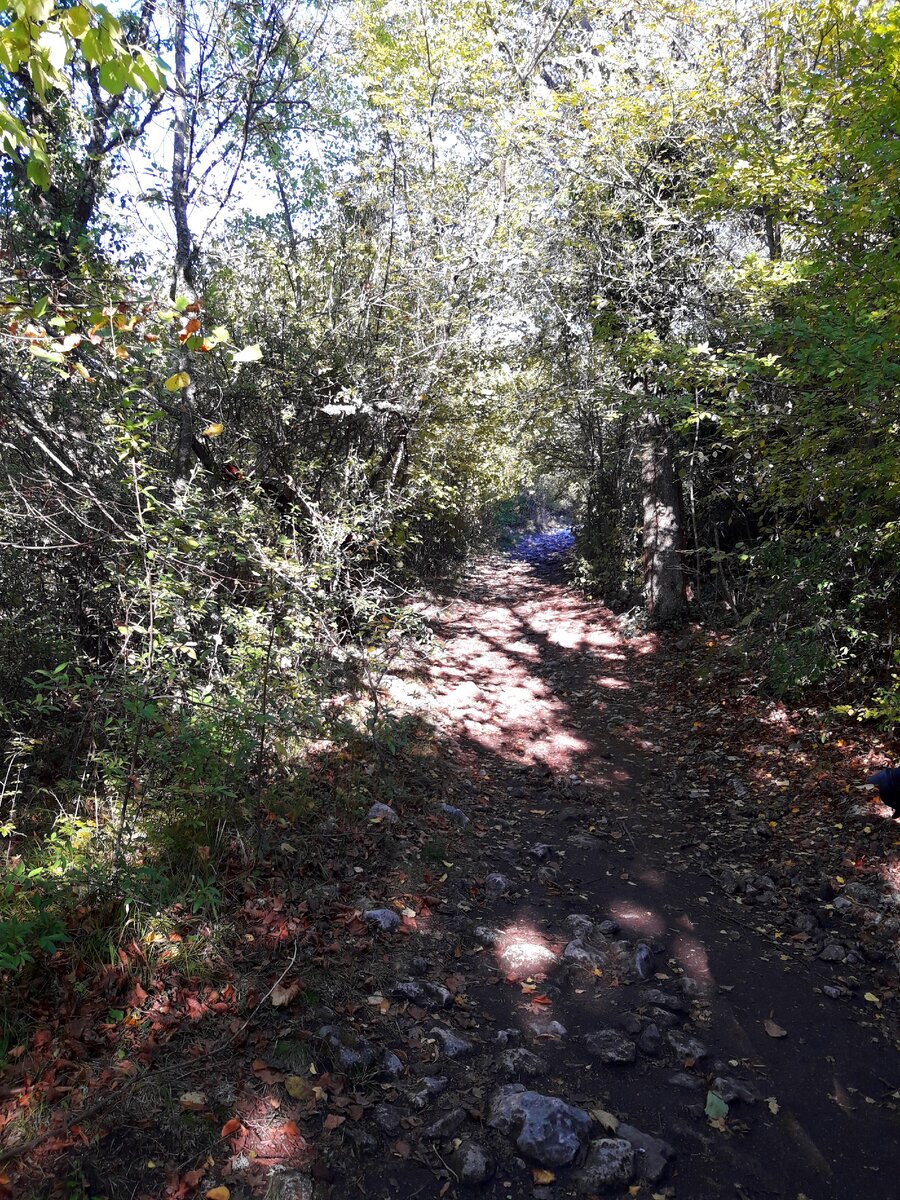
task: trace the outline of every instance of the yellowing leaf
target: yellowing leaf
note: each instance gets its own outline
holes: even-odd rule
[[[598,1108],[590,1110],[591,1117],[606,1130],[611,1133],[615,1133],[619,1125],[619,1120],[610,1112]]]
[[[285,1080],[285,1088],[291,1098],[299,1101],[311,1099],[314,1095],[316,1089],[305,1079],[297,1075],[289,1075]]]
[[[169,392],[174,392],[188,387],[191,381],[190,375],[186,372],[178,372],[165,380],[164,386]]]
[[[219,1186],[208,1190],[205,1194],[206,1200],[230,1200],[230,1190],[224,1186]]]
[[[211,438],[215,438],[221,435],[224,430],[224,425],[221,423],[212,423],[201,431],[201,436]]]
[[[261,346],[259,344],[250,345],[235,353],[232,360],[234,364],[239,364],[255,362],[261,360],[263,356]]]
[[[881,1001],[879,997],[873,993],[868,992],[864,994],[864,998],[867,1002],[875,1004],[877,1007],[881,1008]]]
[[[777,1115],[780,1110],[780,1107],[775,1097],[770,1097],[765,1100],[770,1112],[774,1115]]]
[[[532,1174],[533,1180],[535,1184],[549,1184],[554,1182],[556,1177],[552,1171],[542,1168],[532,1168]]]

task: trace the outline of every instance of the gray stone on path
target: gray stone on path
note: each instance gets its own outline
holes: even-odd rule
[[[332,1025],[325,1025],[318,1030],[317,1035],[327,1046],[333,1058],[335,1064],[340,1070],[350,1072],[367,1068],[374,1062],[376,1052],[367,1039],[356,1034],[351,1030],[344,1030]]]
[[[314,1183],[310,1176],[300,1171],[275,1168],[270,1177],[267,1195],[270,1200],[313,1200],[314,1192]]]
[[[440,1040],[445,1054],[450,1058],[454,1059],[464,1057],[474,1050],[474,1044],[450,1030],[440,1027],[434,1027],[430,1030],[430,1034]]]
[[[609,956],[605,952],[587,944],[582,938],[575,938],[567,944],[563,952],[563,957],[567,962],[592,969],[606,967],[609,962]]]
[[[635,1153],[634,1160],[638,1178],[654,1184],[660,1180],[666,1169],[666,1165],[676,1155],[673,1147],[666,1142],[627,1124],[620,1124],[616,1131],[617,1137],[629,1142]]]
[[[374,1109],[374,1121],[382,1131],[389,1136],[395,1136],[400,1128],[401,1115],[394,1105],[382,1101]]]
[[[459,828],[464,828],[470,823],[470,819],[464,811],[457,807],[446,803],[441,803],[441,810],[448,819]]]
[[[423,1131],[423,1135],[430,1140],[439,1140],[452,1137],[465,1122],[468,1114],[460,1106],[443,1114]]]
[[[508,1049],[501,1054],[499,1059],[501,1070],[510,1077],[522,1079],[536,1077],[546,1073],[547,1067],[544,1061],[537,1055],[526,1048],[518,1047]]]
[[[522,1084],[512,1084],[498,1089],[491,1098],[487,1123],[491,1127],[514,1138],[517,1147],[524,1156],[543,1166],[564,1166],[572,1162],[590,1131],[591,1119],[588,1113],[557,1098],[525,1089]]]
[[[638,1046],[642,1053],[653,1058],[660,1053],[662,1042],[662,1036],[658,1027],[655,1023],[652,1022],[643,1029],[638,1040]]]
[[[667,1039],[672,1049],[679,1058],[699,1060],[707,1056],[708,1051],[703,1043],[681,1030],[673,1029],[668,1032]]]
[[[400,820],[397,813],[391,806],[378,802],[374,802],[371,806],[368,812],[368,820],[378,820],[384,823],[391,824],[396,823]]]
[[[484,925],[479,925],[474,928],[473,933],[476,940],[482,945],[489,948],[496,948],[501,942],[503,938],[501,931]]]
[[[711,1089],[724,1101],[729,1104],[739,1100],[750,1105],[756,1103],[757,1097],[753,1090],[741,1081],[731,1076],[718,1076],[714,1079]]]
[[[393,1052],[386,1050],[382,1061],[381,1071],[383,1076],[390,1080],[396,1080],[402,1075],[405,1069],[404,1064],[400,1058]]]
[[[556,1020],[536,1014],[525,1018],[526,1032],[534,1038],[561,1040],[567,1036],[567,1028]]]
[[[493,872],[486,877],[485,884],[485,892],[487,897],[491,899],[498,899],[508,894],[513,888],[512,882],[504,874],[497,872]]]
[[[449,1155],[447,1161],[450,1168],[457,1176],[461,1184],[468,1186],[479,1186],[487,1182],[494,1174],[494,1162],[479,1143],[471,1141],[465,1141]]]
[[[818,956],[820,960],[831,962],[843,962],[847,956],[847,952],[843,947],[836,943],[829,943],[823,949]]]
[[[629,1038],[613,1029],[606,1029],[587,1034],[584,1039],[585,1048],[591,1055],[599,1058],[602,1062],[610,1064],[622,1064],[634,1062],[636,1055],[635,1045]]]
[[[421,1079],[423,1087],[410,1098],[414,1107],[420,1110],[425,1108],[432,1099],[440,1095],[446,1090],[449,1081],[447,1077],[426,1076]]]
[[[635,1168],[635,1152],[629,1141],[618,1137],[606,1137],[591,1141],[584,1164],[574,1173],[573,1180],[576,1190],[583,1195],[626,1188],[634,1176]]]
[[[595,923],[591,918],[584,914],[576,913],[566,917],[564,924],[570,931],[575,939],[582,939],[589,938],[595,927]]]
[[[640,943],[637,947],[634,956],[634,965],[636,973],[641,980],[647,980],[652,976],[654,963],[652,951],[645,943]]]
[[[676,1072],[668,1078],[668,1084],[687,1090],[699,1090],[702,1086],[702,1081],[698,1078],[686,1072]]]
[[[449,1004],[452,998],[449,990],[441,985],[435,984],[429,981],[404,981],[396,983],[391,991],[392,998],[405,1000],[419,1005],[445,1007]]]
[[[379,908],[363,912],[363,919],[366,923],[375,927],[384,932],[390,932],[396,930],[401,924],[401,918],[395,911],[384,908]]]

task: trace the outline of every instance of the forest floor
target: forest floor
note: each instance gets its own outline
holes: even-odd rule
[[[865,730],[760,697],[724,639],[695,628],[671,637],[623,632],[624,623],[565,584],[560,559],[565,539],[535,538],[518,555],[483,562],[459,592],[427,611],[438,635],[434,652],[411,659],[387,682],[412,723],[406,746],[367,768],[368,799],[389,804],[371,817],[340,807],[304,832],[269,810],[252,871],[235,856],[232,888],[215,937],[185,914],[183,937],[214,944],[205,957],[142,977],[128,958],[101,978],[60,980],[0,1092],[0,1126],[9,1141],[0,1190],[16,1196],[318,1200],[372,1198],[612,1196],[811,1200],[895,1198],[900,1167],[900,1061],[897,1051],[900,826],[860,787],[885,750]],[[323,787],[353,765],[340,753],[320,767]]]

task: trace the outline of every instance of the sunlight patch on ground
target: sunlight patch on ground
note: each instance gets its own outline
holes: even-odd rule
[[[558,963],[558,957],[547,943],[546,939],[539,931],[528,925],[516,924],[504,930],[496,950],[498,964],[506,976],[512,976],[518,979],[545,973]]]
[[[610,912],[618,923],[632,932],[636,932],[648,936],[661,936],[665,930],[665,922],[658,914],[650,910],[625,901],[615,901],[610,906]]]

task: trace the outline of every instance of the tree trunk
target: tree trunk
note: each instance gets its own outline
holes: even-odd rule
[[[176,236],[175,256],[171,297],[185,296],[192,302],[195,298],[194,250],[188,216],[188,203],[190,166],[187,153],[189,122],[187,107],[187,79],[186,56],[187,18],[186,0],[173,0],[175,70],[173,104],[173,158],[171,203]],[[191,471],[194,434],[194,386],[192,382],[180,391],[179,428],[175,449],[174,476],[176,490],[183,492]],[[185,345],[179,352],[179,372],[190,376],[190,357]]]
[[[670,625],[679,623],[684,615],[685,591],[681,557],[683,530],[681,492],[675,461],[672,433],[658,414],[650,412],[644,416],[644,440],[641,455],[643,526],[644,593],[647,611],[655,625]]]

